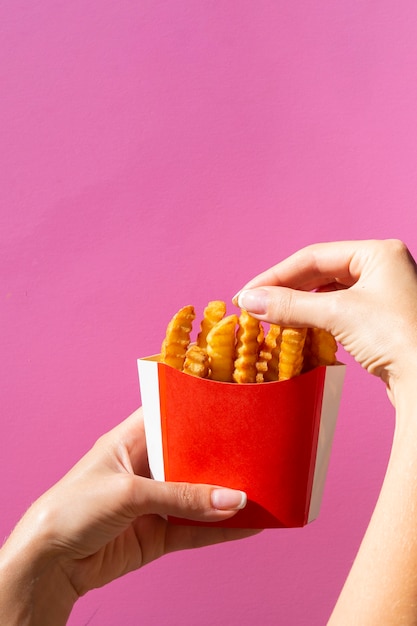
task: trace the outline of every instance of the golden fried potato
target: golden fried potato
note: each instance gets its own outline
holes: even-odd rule
[[[179,310],[172,318],[167,327],[166,334],[161,347],[160,361],[169,365],[179,370],[183,368],[186,352],[190,342],[190,335],[192,328],[192,324],[195,318],[195,311],[193,305],[187,305]]]
[[[204,310],[201,325],[201,329],[197,337],[197,345],[205,349],[207,345],[207,335],[216,323],[220,321],[226,315],[226,305],[224,301],[218,300],[209,302]]]
[[[306,340],[305,351],[305,364],[304,369],[312,369],[315,367],[323,365],[334,365],[336,361],[337,343],[335,339],[331,333],[323,329],[315,328],[309,328]]]
[[[183,368],[184,372],[191,375],[202,378],[207,378],[209,374],[209,358],[206,350],[194,344],[189,346],[186,352]]]
[[[268,382],[278,380],[279,357],[281,338],[281,326],[272,323],[264,339],[260,348],[258,359],[256,366],[257,371],[256,382]]]
[[[307,328],[297,328],[285,327],[282,331],[281,345],[279,363],[279,373],[278,380],[286,380],[294,377],[300,374],[303,366],[303,350],[307,333]]]
[[[235,354],[236,328],[238,321],[238,317],[235,313],[220,320],[210,331],[207,336],[207,351],[210,361],[210,378],[217,381],[228,382],[233,382],[233,377]]]
[[[246,311],[242,310],[238,322],[238,328],[236,337],[237,341],[236,346],[236,356],[234,364],[233,380],[238,383],[255,383],[256,381],[258,356],[261,343],[263,339],[263,328],[259,320],[252,317]]]
[[[225,382],[248,383],[257,383],[286,380],[321,365],[332,365],[336,363],[337,342],[330,332],[317,328],[303,328],[281,327],[275,324],[270,324],[266,336],[262,323],[242,310],[240,316],[232,315],[226,316],[226,303],[221,300],[213,300],[208,303],[205,309],[196,342],[192,345],[190,336],[195,315],[194,307],[190,305],[181,308],[169,322],[161,348],[160,361],[194,376]]]

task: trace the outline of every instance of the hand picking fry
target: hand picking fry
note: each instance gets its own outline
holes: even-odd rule
[[[186,352],[183,368],[184,372],[197,377],[203,378],[207,378],[209,374],[209,358],[206,350],[194,344],[189,346]]]
[[[238,323],[236,350],[236,358],[234,364],[233,380],[238,383],[256,383],[258,353],[263,336],[263,328],[260,322],[251,316],[244,310],[242,310]]]
[[[195,318],[195,311],[193,305],[188,305],[179,310],[170,321],[167,328],[165,337],[162,344],[160,358],[161,362],[165,363],[179,370],[182,370],[184,363],[186,351],[190,342],[190,335],[192,328],[192,323]]]
[[[300,374],[303,366],[303,350],[307,332],[307,328],[295,328],[285,327],[282,331],[281,345],[279,363],[279,375],[278,380],[286,380],[291,378]]]
[[[207,350],[210,360],[211,378],[218,381],[227,382],[233,382],[234,363],[235,357],[236,328],[238,321],[238,315],[232,314],[219,321],[210,331],[207,336]]]
[[[216,323],[220,321],[226,315],[226,305],[224,301],[218,300],[208,302],[203,314],[203,319],[201,323],[201,329],[197,337],[197,345],[205,349],[207,345],[207,335]]]

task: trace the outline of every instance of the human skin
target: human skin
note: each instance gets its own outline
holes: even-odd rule
[[[259,319],[290,326],[313,326],[327,329],[369,373],[380,377],[395,408],[395,429],[389,462],[377,503],[355,560],[328,623],[332,626],[412,625],[417,623],[417,425],[416,378],[417,366],[417,275],[415,262],[404,243],[398,240],[337,242],[308,246],[259,275],[244,286],[234,299],[237,304]]]
[[[255,532],[228,528],[174,525],[165,519],[166,515],[213,522],[231,517],[246,504],[246,495],[239,491],[213,486],[153,481],[149,478],[142,410],[138,409],[129,418],[100,438],[94,446],[62,479],[34,503],[19,522],[0,551],[0,623],[9,626],[59,626],[66,623],[75,602],[92,588],[99,587],[172,551],[199,547],[249,536]]]
[[[415,378],[417,368],[417,266],[403,242],[387,241],[339,242],[309,246],[251,280],[236,296],[235,302],[259,319],[291,326],[316,326],[330,331],[369,373],[380,377],[395,408],[396,422],[390,458],[378,501],[355,560],[329,621],[330,626],[412,625],[417,623],[417,421]],[[253,532],[228,529],[170,525],[162,516],[166,514],[213,521],[232,516],[245,501],[241,493],[213,486],[161,483],[149,480],[141,409],[101,438],[93,448],[63,479],[37,500],[23,517],[0,552],[0,622],[13,626],[59,626],[65,623],[76,600],[90,589],[102,585],[171,551],[201,546],[248,536]]]

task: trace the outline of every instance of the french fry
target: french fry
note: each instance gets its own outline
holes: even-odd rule
[[[279,357],[281,341],[281,328],[279,325],[271,324],[261,346],[259,353],[258,361],[256,366],[257,370],[256,382],[268,382],[278,380],[279,370]]]
[[[301,372],[303,364],[303,350],[308,328],[297,328],[285,327],[282,331],[280,354],[279,361],[279,372],[278,381],[287,380],[299,375]]]
[[[183,368],[184,372],[191,375],[202,378],[207,378],[209,374],[209,358],[206,350],[192,343],[188,348],[186,352]]]
[[[226,317],[226,303],[221,300],[213,300],[208,303],[204,311],[196,343],[191,343],[192,324],[195,318],[195,311],[192,305],[185,306],[176,313],[168,324],[161,348],[160,361],[188,374],[199,377],[225,382],[248,383],[257,383],[286,380],[321,365],[332,365],[336,363],[337,342],[330,332],[317,328],[303,328],[281,327],[275,324],[270,324],[266,336],[262,323],[242,309],[239,317],[234,314]]]
[[[242,310],[239,319],[239,323],[236,338],[236,356],[234,364],[233,380],[238,383],[255,383],[256,381],[258,356],[259,350],[263,337],[263,328],[259,320],[252,317],[246,311]]]
[[[201,325],[201,329],[197,337],[197,345],[205,349],[207,345],[207,335],[216,323],[220,321],[226,315],[226,305],[224,301],[219,300],[215,300],[209,302],[204,310]]]
[[[184,363],[186,351],[190,342],[190,335],[192,328],[192,324],[195,318],[195,311],[193,305],[187,305],[179,310],[173,317],[169,323],[166,330],[166,334],[161,347],[160,361],[177,369],[182,370]]]
[[[337,343],[332,334],[328,331],[318,328],[309,328],[306,340],[305,351],[305,359],[306,363],[303,369],[312,369],[315,367],[323,365],[334,365],[336,361]]]
[[[233,382],[233,377],[235,354],[236,328],[238,321],[238,317],[235,313],[220,320],[210,331],[207,336],[207,352],[209,356],[210,364],[210,378],[217,381],[228,382]]]

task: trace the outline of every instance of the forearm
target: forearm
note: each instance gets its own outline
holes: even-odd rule
[[[358,624],[365,626],[373,626],[377,624],[391,625],[395,626],[417,624],[417,406],[414,385],[410,384],[403,391],[397,411],[397,424],[390,458],[385,478],[376,507],[354,563],[328,625],[335,626]]]
[[[29,520],[24,517],[0,551],[0,624],[6,624],[10,626],[61,626],[66,624],[71,611],[77,597],[60,566],[58,559],[51,556],[44,544],[44,538],[40,532],[38,536],[32,525],[33,520],[28,513]]]

